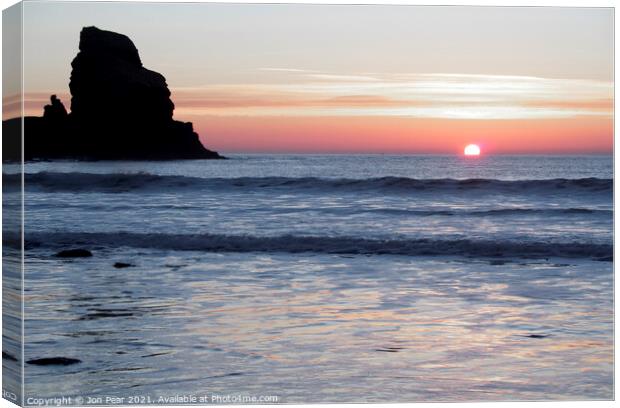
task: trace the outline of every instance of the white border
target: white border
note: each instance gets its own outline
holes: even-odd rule
[[[500,1],[486,0],[449,0],[439,1],[427,0],[423,1],[409,0],[373,0],[325,0],[303,1],[295,0],[281,1],[248,0],[242,1],[218,0],[220,1],[200,1],[200,3],[279,3],[302,4],[370,4],[397,5],[468,6],[491,6],[572,7],[614,7],[614,23],[616,15],[616,0],[507,0]],[[486,402],[464,403],[421,403],[387,404],[363,404],[375,407],[446,408],[453,407],[520,408],[518,407],[580,408],[587,404],[588,407],[608,407],[617,405],[616,401],[555,401],[553,402]],[[333,408],[357,407],[361,404],[305,404],[300,406],[309,407],[317,406]],[[619,195],[615,174],[619,174],[620,166],[619,161],[614,161],[614,204]],[[138,2],[198,3],[198,1],[168,0],[132,0]],[[616,268],[614,262],[614,314],[618,313],[618,306],[615,301],[615,295],[618,289],[615,273]],[[19,2],[14,0],[0,0],[0,7],[4,9]],[[0,408],[17,406],[4,399],[0,399]],[[615,350],[619,347],[618,339],[614,336],[614,364],[615,362]],[[614,258],[619,260],[620,250],[614,246]],[[23,235],[22,237],[22,297],[23,295]],[[618,70],[614,54],[614,78],[618,75]],[[618,34],[614,29],[614,53],[618,38]],[[22,178],[22,215],[24,209],[23,180]],[[614,213],[614,238],[618,231]],[[617,381],[614,381],[614,395],[618,395]],[[614,114],[614,141],[617,130]],[[614,157],[616,156],[618,147],[614,142]],[[253,405],[253,407],[269,407],[274,405]],[[95,0],[61,0],[65,1],[97,1]],[[123,0],[106,0],[106,2],[125,1]],[[24,384],[22,379],[22,396],[24,389]],[[614,380],[617,372],[614,368]],[[22,74],[22,91],[24,78]],[[23,66],[23,51],[22,53],[22,68]],[[23,302],[22,304],[22,319],[23,317]],[[614,333],[615,335],[615,318],[614,320]],[[24,108],[22,99],[22,113]],[[187,406],[193,408],[197,406]]]

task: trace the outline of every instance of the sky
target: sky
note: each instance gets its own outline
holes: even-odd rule
[[[457,153],[468,143],[478,143],[485,154],[540,153],[612,153],[613,143],[613,12],[612,8],[480,7],[265,4],[151,3],[72,3],[24,2],[24,86],[26,114],[40,115],[50,94],[57,93],[69,108],[70,63],[77,52],[80,28],[91,25],[128,35],[138,48],[144,67],[163,73],[172,92],[175,119],[192,122],[205,146],[222,152],[375,153]],[[4,102],[8,112],[18,99],[5,92]]]

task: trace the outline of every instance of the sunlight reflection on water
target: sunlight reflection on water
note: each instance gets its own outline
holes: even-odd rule
[[[491,265],[487,262],[444,259],[411,259],[403,257],[255,255],[123,250],[102,250],[89,260],[61,261],[33,252],[41,261],[28,264],[27,342],[26,359],[54,353],[83,360],[82,364],[60,368],[27,366],[26,393],[46,396],[97,393],[126,396],[130,391],[156,395],[163,392],[276,393],[287,402],[555,399],[610,398],[612,390],[611,263],[580,261],[559,268],[551,261]],[[110,264],[120,259],[133,259],[139,267],[116,271]]]

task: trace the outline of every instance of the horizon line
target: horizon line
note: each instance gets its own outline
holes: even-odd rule
[[[343,156],[348,155],[379,155],[402,156],[463,156],[462,152],[427,153],[419,152],[326,152],[316,151],[318,152],[298,151],[228,151],[217,149],[223,155],[229,154],[268,155],[339,155]],[[503,153],[483,153],[476,157],[480,158],[491,156],[610,156],[614,157],[614,151],[609,152],[546,152],[525,152]]]

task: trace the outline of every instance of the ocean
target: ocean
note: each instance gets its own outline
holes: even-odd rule
[[[64,366],[25,365],[25,398],[135,396],[160,404],[181,396],[277,397],[277,402],[382,402],[595,399],[613,399],[613,158],[609,156],[490,156],[300,155],[238,155],[222,160],[143,162],[33,162],[25,164],[25,361],[50,357],[78,358],[81,363]],[[4,164],[4,207],[19,209],[20,166]],[[53,254],[72,247],[91,250],[91,258],[61,259]],[[18,340],[5,334],[5,351],[19,360]],[[19,273],[5,272],[5,284],[19,289]],[[5,228],[5,252],[7,244],[20,238]],[[119,269],[112,266],[119,261],[133,266]],[[19,363],[3,358],[5,368]]]

